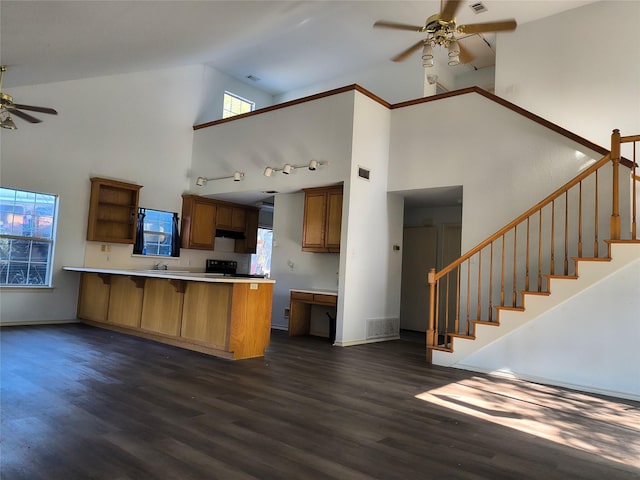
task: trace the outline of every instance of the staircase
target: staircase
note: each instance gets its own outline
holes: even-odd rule
[[[429,272],[430,300],[427,336],[427,359],[435,364],[474,369],[469,359],[488,346],[532,322],[547,312],[551,311],[640,258],[640,241],[637,234],[636,213],[639,201],[636,153],[640,135],[624,137],[615,129],[611,138],[611,152],[579,175],[442,270]],[[627,153],[631,160],[621,156],[621,147]]]

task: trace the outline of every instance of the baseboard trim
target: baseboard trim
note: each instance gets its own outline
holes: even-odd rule
[[[357,340],[345,342],[340,342],[336,341],[334,344],[334,346],[346,347],[364,344],[375,343],[396,340],[400,340],[400,335],[393,335],[393,336],[374,338],[361,340]]]
[[[640,396],[632,392],[624,392],[599,388],[593,386],[569,383],[550,378],[539,377],[511,371],[505,372],[480,368],[463,364],[457,364],[450,367],[468,371],[473,371],[500,378],[508,378],[520,380],[528,382],[554,386],[568,389],[580,392],[584,392],[617,398],[636,401],[640,401]]]
[[[21,326],[44,325],[54,325],[63,324],[82,323],[77,319],[64,319],[62,320],[46,320],[24,321],[14,321],[5,322],[7,321],[0,322],[0,327],[9,326]]]

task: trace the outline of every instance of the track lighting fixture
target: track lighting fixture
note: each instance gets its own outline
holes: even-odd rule
[[[195,182],[197,186],[201,187],[207,184],[207,182],[216,180],[231,179],[236,182],[240,181],[244,176],[243,172],[236,171],[233,175],[218,177],[211,178],[201,177],[197,177],[196,182]]]
[[[291,174],[296,169],[307,167],[311,171],[317,170],[319,166],[329,164],[326,162],[318,161],[313,159],[306,165],[299,165],[285,164],[282,169],[275,168],[268,166],[264,169],[263,175],[269,177],[273,175],[271,173],[280,171],[284,174]]]

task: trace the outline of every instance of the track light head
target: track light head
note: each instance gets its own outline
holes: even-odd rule
[[[285,174],[289,174],[292,172],[293,168],[293,166],[289,164],[285,164],[282,170],[283,173]]]
[[[317,160],[313,159],[309,162],[308,168],[309,170],[314,171],[317,169],[318,165],[318,164]]]
[[[196,181],[196,185],[202,187],[200,186],[204,186],[207,182],[207,179],[203,177],[198,177]]]
[[[264,176],[269,177],[271,176],[274,170],[272,167],[267,166],[264,171],[263,174]]]

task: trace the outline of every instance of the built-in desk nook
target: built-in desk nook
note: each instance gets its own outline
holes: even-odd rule
[[[337,291],[323,290],[293,289],[290,292],[289,324],[288,331],[290,336],[305,335],[310,335],[311,312],[312,305],[322,305],[332,307],[336,307],[337,303]],[[330,327],[330,338],[335,338],[335,320],[327,320],[331,322]]]

